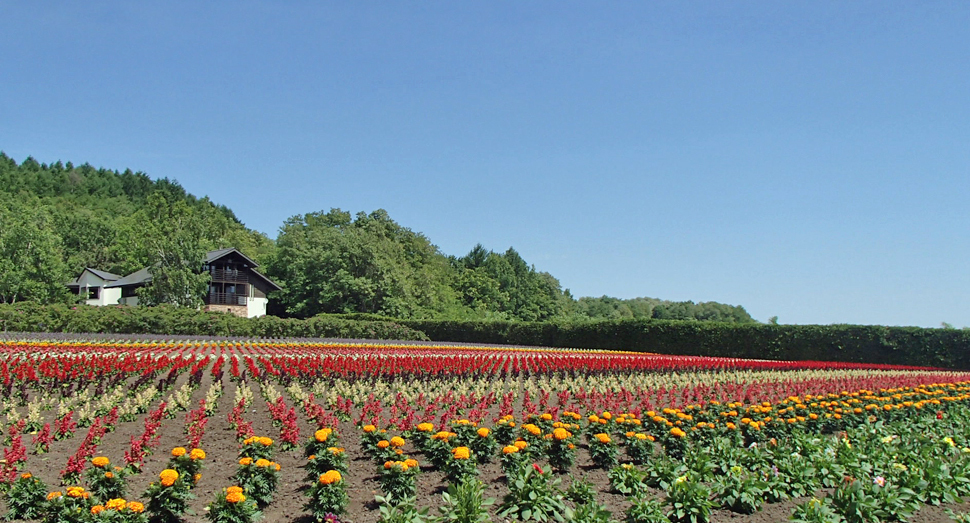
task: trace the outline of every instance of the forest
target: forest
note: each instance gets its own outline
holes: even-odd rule
[[[513,247],[497,252],[479,244],[462,256],[446,255],[424,235],[395,222],[383,209],[355,214],[338,208],[294,215],[282,224],[275,239],[246,227],[228,207],[188,193],[178,182],[167,178],[153,179],[144,173],[57,162],[45,164],[28,157],[19,163],[0,151],[0,303],[74,304],[78,299],[64,285],[88,267],[125,275],[145,267],[156,267],[159,274],[173,274],[169,279],[156,278],[149,302],[192,306],[193,302],[171,298],[187,287],[163,289],[164,282],[188,282],[193,293],[203,294],[206,281],[193,277],[206,251],[233,246],[260,264],[260,269],[283,288],[271,297],[271,315],[305,318],[323,314],[363,313],[403,319],[530,321],[577,321],[593,319],[663,319],[755,323],[742,306],[708,302],[675,302],[652,298],[573,297],[552,274],[535,269]]]

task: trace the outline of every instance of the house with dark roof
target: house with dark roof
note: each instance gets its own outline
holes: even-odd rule
[[[244,317],[258,317],[266,314],[269,293],[280,288],[276,283],[256,270],[258,264],[235,248],[227,248],[207,252],[201,269],[210,274],[209,292],[203,297],[204,310],[227,312]],[[68,286],[77,293],[87,297],[85,303],[92,305],[138,305],[137,289],[150,283],[152,279],[150,266],[123,277],[92,269],[86,269]],[[92,294],[101,298],[91,298]]]
[[[121,296],[121,290],[116,288],[106,289],[108,285],[122,278],[118,275],[92,268],[85,268],[75,279],[67,283],[67,287],[75,294],[79,295],[85,304],[99,306],[117,304]]]

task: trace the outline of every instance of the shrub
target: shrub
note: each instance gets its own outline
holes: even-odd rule
[[[215,500],[208,505],[205,517],[214,523],[252,523],[260,517],[256,500],[246,496],[242,487],[238,486],[231,486],[217,493]]]
[[[12,484],[6,498],[8,509],[6,519],[10,520],[19,519],[38,519],[42,514],[48,491],[46,484],[28,473],[23,473]]]

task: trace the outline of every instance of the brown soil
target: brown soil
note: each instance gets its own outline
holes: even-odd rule
[[[201,480],[193,491],[195,497],[185,518],[187,522],[204,522],[205,508],[222,489],[233,484],[232,479],[237,467],[239,446],[226,418],[232,407],[234,385],[225,377],[224,391],[215,414],[209,419],[202,447],[207,454]],[[338,429],[351,466],[345,477],[350,503],[341,520],[348,523],[374,523],[380,517],[373,497],[380,493],[376,467],[362,450],[356,434],[358,430],[351,422],[342,422]],[[263,510],[263,521],[308,523],[312,520],[304,509],[305,491],[302,448],[287,452],[278,452],[274,459],[282,465],[282,476],[274,501]],[[142,495],[150,482],[157,480],[159,472],[165,468],[171,448],[187,444],[183,430],[185,414],[180,413],[176,418],[163,420],[160,445],[146,460],[142,473],[129,478],[129,499],[145,500]],[[611,492],[606,472],[593,466],[585,449],[581,447],[576,464],[570,472],[561,476],[563,489],[579,477],[591,482],[599,493],[598,501],[606,505],[616,520],[622,520],[624,512],[631,504],[626,497]],[[59,473],[76,449],[87,430],[78,428],[74,438],[53,443],[49,453],[38,455],[31,453],[21,470],[30,472],[44,481],[54,490],[61,488]],[[119,423],[116,431],[106,434],[95,454],[110,457],[113,465],[123,465],[124,451],[129,449],[129,436],[139,437],[143,429],[143,416],[135,421]],[[804,498],[766,505],[755,515],[742,515],[723,510],[714,511],[711,522],[758,523],[786,521],[796,503],[805,502]],[[441,472],[424,467],[418,478],[418,504],[436,513],[436,503],[447,485]],[[507,491],[501,469],[497,461],[480,467],[480,478],[486,485],[486,496],[497,499],[492,511],[492,521],[504,521],[495,515],[499,503]],[[252,421],[256,434],[278,438],[279,432],[272,424],[268,409],[254,385],[255,401],[245,415],[246,421]],[[910,520],[914,523],[939,523],[951,521],[942,507],[924,507]],[[196,406],[211,383],[211,376],[207,373],[192,400]],[[301,418],[300,423],[301,434],[305,439],[311,436],[314,428]],[[408,443],[404,450],[411,456],[422,462],[422,455]],[[948,507],[959,512],[970,511],[970,503]],[[650,496],[663,497],[660,491],[650,491]],[[29,435],[23,440],[31,450]],[[53,414],[47,411],[48,421],[53,421]]]

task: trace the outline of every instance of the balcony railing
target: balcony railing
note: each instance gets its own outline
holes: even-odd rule
[[[244,283],[248,283],[248,274],[244,272],[236,270],[214,269],[210,273],[212,281],[229,282]]]
[[[216,292],[212,293],[209,293],[204,302],[209,305],[247,305],[247,296],[235,294],[236,293],[221,293]]]

